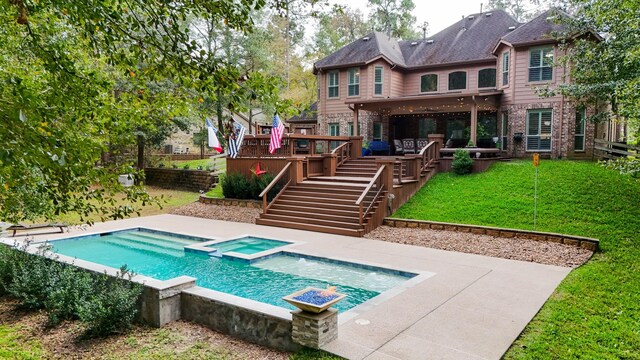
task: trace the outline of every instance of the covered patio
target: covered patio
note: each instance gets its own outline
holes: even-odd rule
[[[498,116],[498,106],[502,91],[491,91],[489,92],[463,93],[456,93],[433,95],[407,96],[395,98],[379,98],[367,100],[350,100],[346,102],[353,111],[353,128],[357,128],[360,110],[380,114],[380,120],[373,123],[373,141],[386,141],[393,146],[395,140],[415,139],[416,143],[420,139],[428,139],[430,135],[443,134],[443,148],[462,148],[472,143],[474,147],[495,149],[500,147]],[[419,143],[415,148],[420,148]]]

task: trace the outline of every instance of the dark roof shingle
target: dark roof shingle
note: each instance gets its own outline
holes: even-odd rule
[[[524,24],[512,32],[504,36],[502,40],[514,46],[537,43],[538,42],[553,42],[555,39],[553,34],[560,34],[565,33],[569,30],[567,25],[558,21],[559,17],[566,17],[570,16],[558,9],[550,9],[537,16],[537,17]]]

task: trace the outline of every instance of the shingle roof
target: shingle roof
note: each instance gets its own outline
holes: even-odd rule
[[[379,57],[383,56],[393,63],[402,65],[404,61],[397,41],[380,32],[373,32],[349,44],[314,64],[314,69],[330,68],[351,65],[361,65]]]
[[[469,15],[449,27],[430,37],[427,37],[427,41],[417,41],[417,45],[412,45],[412,41],[404,41],[400,42],[401,47],[407,67],[415,67],[496,59],[492,53],[494,47],[502,37],[510,31],[509,27],[516,27],[521,25],[503,10],[495,10],[490,12]]]
[[[502,40],[514,46],[536,43],[537,42],[547,42],[554,41],[554,33],[558,33],[560,34],[568,31],[568,27],[566,24],[558,22],[559,17],[566,17],[570,16],[558,9],[551,9],[544,12],[535,18],[521,26],[512,32],[504,36]]]
[[[316,122],[317,122],[317,102],[314,102],[314,103],[310,105],[309,109],[302,111],[300,115],[296,115],[290,118],[287,122],[292,123]]]
[[[521,25],[504,11],[499,10],[489,12],[470,15],[432,36],[425,39],[414,41],[397,41],[380,32],[375,32],[353,42],[314,64],[314,69],[333,68],[365,64],[380,57],[384,57],[392,63],[404,68],[409,68],[494,59],[492,52],[494,47],[502,37],[510,32],[510,27],[517,27]]]

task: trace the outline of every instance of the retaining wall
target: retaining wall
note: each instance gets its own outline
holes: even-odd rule
[[[593,251],[598,251],[599,247],[599,239],[562,234],[522,230],[518,229],[510,229],[473,225],[449,223],[431,221],[388,218],[384,219],[384,225],[393,227],[404,228],[416,228],[453,231],[462,232],[467,232],[491,236],[509,238],[520,238],[539,241],[546,241],[565,244],[572,246],[579,247]]]
[[[155,186],[166,188],[194,191],[207,191],[213,187],[218,181],[218,176],[214,173],[210,171],[202,170],[155,168],[145,168],[145,184]]]

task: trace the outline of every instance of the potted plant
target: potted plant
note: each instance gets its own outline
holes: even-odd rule
[[[369,143],[368,141],[363,139],[362,144],[362,155],[363,157],[371,154],[371,152],[369,148]]]
[[[282,299],[304,311],[315,313],[320,313],[326,310],[333,305],[346,297],[346,295],[335,292],[335,286],[322,289],[311,287],[298,291],[284,297]]]

